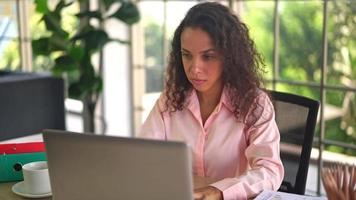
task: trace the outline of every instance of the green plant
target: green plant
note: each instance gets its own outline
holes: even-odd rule
[[[95,132],[94,119],[95,108],[103,88],[103,82],[101,72],[102,66],[100,66],[101,60],[96,68],[92,58],[93,55],[99,53],[108,42],[116,42],[128,44],[128,41],[121,40],[116,38],[110,38],[108,34],[103,27],[106,20],[111,19],[115,19],[123,22],[129,26],[139,21],[140,17],[138,9],[133,2],[126,0],[104,0],[98,1],[100,7],[96,10],[90,10],[90,0],[59,0],[54,9],[50,9],[46,0],[35,0],[36,12],[41,14],[41,21],[44,22],[47,34],[33,40],[32,43],[33,51],[35,56],[43,56],[54,57],[53,64],[51,70],[54,75],[65,77],[68,84],[68,93],[69,97],[82,100],[86,112],[84,123],[84,131]],[[73,5],[79,7],[79,12],[73,15],[77,20],[78,28],[75,33],[68,32],[63,28],[65,23],[62,19],[62,14],[65,9]],[[98,26],[91,25],[93,21],[98,22]]]

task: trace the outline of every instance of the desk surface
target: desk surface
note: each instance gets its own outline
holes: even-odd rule
[[[29,199],[17,195],[12,192],[11,187],[17,182],[10,182],[8,183],[0,183],[0,200],[22,200]],[[4,141],[0,141],[0,144],[4,143],[19,142],[25,141],[27,142],[31,142],[42,141],[42,135],[40,134],[34,134],[36,135],[27,136],[22,138],[18,138],[11,140]],[[208,185],[213,182],[214,182],[214,180],[210,178],[205,178],[194,176],[194,188],[199,188]],[[49,200],[52,198],[48,197],[50,198],[35,198],[38,200]]]
[[[18,138],[17,138],[1,141],[0,140],[0,144],[16,143],[27,142],[38,142],[43,141],[42,134],[36,134],[32,135],[26,136]]]
[[[11,187],[17,182],[9,182],[7,183],[0,183],[0,199],[3,200],[23,200],[27,199],[28,200],[28,198],[26,198],[19,196],[12,192]],[[49,200],[52,198],[37,198],[37,200]]]
[[[22,200],[29,199],[17,195],[12,192],[11,189],[11,187],[17,182],[10,182],[8,183],[0,183],[0,199],[3,200]],[[197,188],[205,186],[213,182],[214,182],[214,180],[207,178],[198,177],[194,177],[194,188]],[[35,200],[49,200],[52,198],[48,197],[50,198],[38,198]]]
[[[11,187],[17,182],[10,182],[6,183],[0,183],[0,200],[22,200],[26,199],[28,200],[28,198],[24,198],[13,193],[11,189]],[[14,143],[29,142],[34,142],[43,141],[42,136],[41,134],[36,134],[34,135],[27,136],[19,138],[18,138],[2,141],[0,141],[0,144]],[[37,198],[37,200],[47,200],[52,198]]]

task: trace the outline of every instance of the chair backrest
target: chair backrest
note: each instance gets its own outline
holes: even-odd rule
[[[65,118],[64,95],[65,97],[64,80],[61,78],[56,78],[48,74],[14,72],[6,72],[0,71],[0,141],[29,135],[41,132],[44,129],[58,129],[65,130]]]
[[[315,127],[317,122],[317,118],[319,106],[319,102],[309,98],[292,94],[274,91],[270,91],[276,114],[276,122],[279,128],[281,137],[281,157],[285,171],[284,179],[279,191],[298,194],[304,194],[305,190],[309,164],[310,157],[313,141]]]

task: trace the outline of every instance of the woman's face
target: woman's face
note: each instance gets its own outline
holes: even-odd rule
[[[219,53],[215,48],[213,40],[210,37],[206,32],[199,28],[186,27],[183,31],[181,35],[181,48],[182,60],[184,68],[185,73],[188,79],[195,89],[199,92],[209,94],[215,94],[219,93],[222,89],[222,74],[223,70],[222,61],[222,57]]]

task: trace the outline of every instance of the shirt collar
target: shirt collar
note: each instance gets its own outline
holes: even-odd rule
[[[199,102],[196,91],[197,90],[193,89],[187,94],[186,98],[185,107],[194,113],[200,113],[200,107]],[[228,87],[226,86],[224,86],[220,100],[214,112],[220,112],[220,111],[223,105],[224,106],[231,112],[235,111],[234,110],[234,107],[231,102],[229,96]]]

